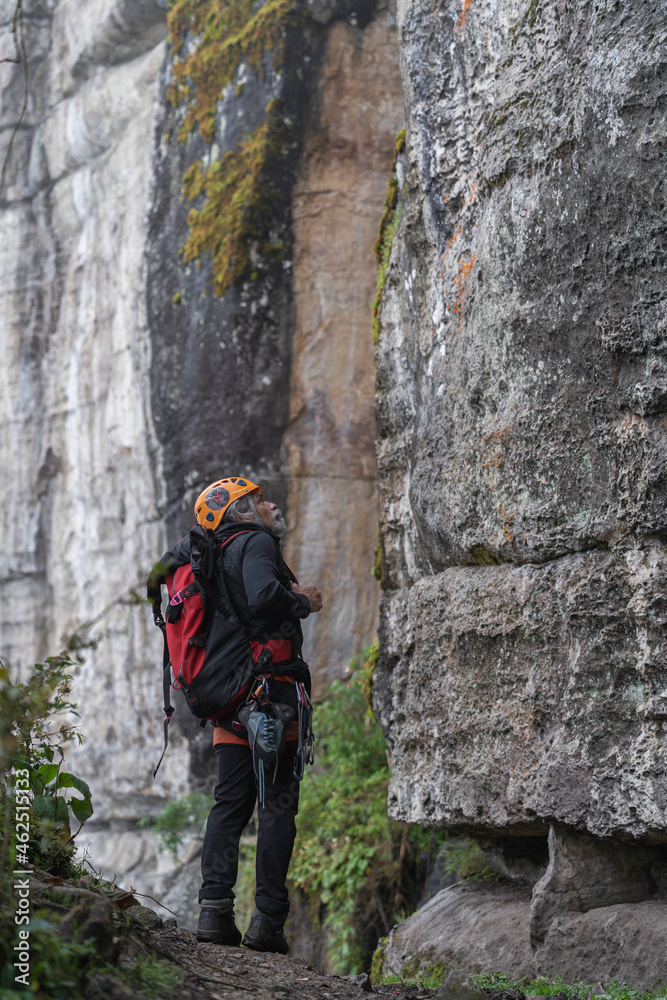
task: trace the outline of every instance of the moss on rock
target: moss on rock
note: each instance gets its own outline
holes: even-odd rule
[[[400,209],[397,209],[398,199],[398,180],[396,174],[396,166],[399,155],[405,150],[405,128],[396,135],[394,159],[392,165],[390,178],[388,182],[383,215],[381,219],[377,237],[373,249],[378,265],[376,293],[372,308],[372,327],[374,344],[378,343],[380,331],[380,325],[379,314],[393,239],[400,217]]]
[[[283,243],[267,244],[264,238],[268,219],[273,218],[275,202],[281,195],[272,185],[269,175],[269,166],[282,157],[287,145],[287,126],[282,116],[278,100],[268,103],[266,122],[220,158],[205,168],[201,160],[195,163],[186,171],[183,180],[184,197],[193,202],[203,195],[204,199],[201,208],[192,208],[188,216],[189,234],[183,253],[184,262],[199,261],[206,252],[210,252],[213,263],[213,286],[215,294],[220,296],[233,284],[241,279],[249,268],[252,246],[262,244],[272,258],[283,255]]]
[[[183,199],[197,203],[188,214],[189,235],[183,248],[183,263],[196,261],[199,267],[206,253],[212,256],[214,293],[219,296],[245,277],[257,278],[257,268],[250,274],[251,258],[282,259],[285,245],[271,230],[282,195],[271,178],[275,164],[290,156],[293,120],[281,112],[281,102],[275,98],[267,104],[265,120],[213,163],[200,159],[189,167],[183,177]],[[243,65],[263,77],[269,53],[272,72],[280,69],[285,61],[288,28],[304,24],[305,15],[294,11],[291,0],[268,0],[258,9],[254,0],[239,0],[233,3],[219,0],[175,0],[168,13],[173,69],[168,95],[173,106],[184,110],[177,138],[183,143],[197,130],[202,140],[211,144],[216,136],[218,105]],[[237,81],[236,95],[241,96],[243,81]]]
[[[242,62],[253,69],[261,70],[265,51],[274,52],[274,67],[279,66],[283,53],[287,23],[297,22],[297,15],[293,12],[291,0],[268,0],[257,10],[255,0],[175,0],[167,14],[173,60],[173,76],[168,95],[174,107],[185,104],[186,112],[179,133],[179,139],[185,141],[197,126],[204,141],[210,142],[214,139],[217,102],[225,88],[231,84]]]

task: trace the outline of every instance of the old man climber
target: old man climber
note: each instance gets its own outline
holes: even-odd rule
[[[242,684],[213,723],[218,776],[214,803],[208,818],[202,853],[202,880],[197,938],[202,941],[243,946],[259,951],[288,952],[283,928],[289,909],[286,881],[296,830],[295,824],[304,759],[304,746],[309,742],[310,674],[302,657],[301,621],[322,608],[322,596],[315,585],[300,586],[282,558],[281,548],[287,525],[279,508],[262,496],[261,488],[244,478],[232,477],[214,482],[200,494],[194,508],[201,538],[214,540],[215,558],[221,558],[218,576],[248,652],[249,676],[238,676]],[[237,877],[240,836],[251,818],[257,801],[258,817],[255,909],[243,940],[234,920],[234,887]],[[193,532],[162,557],[159,574],[152,573],[148,593],[155,601],[156,586],[191,561]],[[219,599],[208,584],[208,601]],[[182,596],[173,593],[172,604]]]

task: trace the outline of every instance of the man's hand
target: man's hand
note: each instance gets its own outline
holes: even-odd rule
[[[300,585],[292,583],[291,588],[293,592],[305,595],[308,599],[310,604],[311,612],[317,612],[321,609],[323,605],[321,593],[315,585]]]

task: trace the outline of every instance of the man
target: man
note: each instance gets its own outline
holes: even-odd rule
[[[270,682],[270,702],[289,706],[297,717],[297,684],[299,680],[310,694],[309,669],[301,657],[302,635],[300,621],[322,608],[322,596],[315,585],[300,586],[282,558],[281,545],[287,528],[281,511],[262,496],[261,488],[244,478],[232,477],[212,483],[199,497],[194,508],[199,525],[209,530],[220,545],[226,542],[223,552],[224,573],[230,601],[251,645],[255,662],[270,650],[275,675]],[[238,946],[242,937],[235,924],[233,906],[240,837],[251,818],[258,796],[257,779],[247,735],[235,720],[235,713],[257,682],[256,675],[229,704],[224,715],[216,720],[213,739],[218,769],[215,802],[209,815],[202,852],[202,884],[199,896],[201,906],[197,934],[198,940]],[[255,909],[242,943],[253,950],[287,953],[288,947],[283,928],[289,909],[286,879],[296,831],[294,820],[298,809],[299,783],[294,774],[299,726],[293,721],[287,728],[285,748],[275,773],[266,780],[258,806],[258,826]],[[170,568],[186,564],[191,556],[187,537],[162,557],[161,564]],[[257,667],[269,679],[269,668]]]

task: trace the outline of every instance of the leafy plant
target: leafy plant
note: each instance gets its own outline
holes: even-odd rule
[[[69,874],[74,840],[83,824],[93,813],[90,789],[86,783],[63,768],[64,748],[71,741],[84,742],[75,723],[62,718],[66,714],[77,716],[76,707],[69,699],[72,682],[72,670],[81,655],[77,652],[84,644],[79,634],[71,637],[64,651],[35,665],[26,683],[13,684],[6,666],[0,664],[0,802],[3,832],[0,860],[4,868],[8,860],[13,865],[18,850],[23,863],[52,870],[55,865],[63,869],[59,874]],[[31,795],[29,810],[30,840],[17,845],[12,840],[12,815],[7,807],[10,775],[13,770],[27,771]],[[80,825],[71,833],[69,808]],[[69,798],[63,793],[67,788],[79,794]]]
[[[151,828],[156,834],[163,848],[170,851],[174,859],[178,861],[178,852],[183,843],[187,831],[196,828],[198,832],[202,830],[209,812],[213,803],[213,796],[194,792],[168,803],[156,817],[145,817],[139,821],[139,826]]]
[[[444,871],[453,873],[460,879],[476,881],[498,880],[501,876],[487,866],[485,857],[481,849],[473,840],[468,839],[460,843],[445,843],[441,848],[439,856]]]
[[[30,974],[31,990],[36,991],[38,996],[50,997],[54,1000],[68,1000],[72,997],[81,997],[87,974],[100,961],[95,943],[91,940],[85,942],[69,941],[60,935],[55,926],[38,914],[30,919]],[[0,1000],[11,1000],[25,997],[27,992],[14,990],[16,971],[10,958],[0,971]]]
[[[74,862],[74,838],[93,811],[90,792],[86,783],[63,768],[65,747],[70,742],[84,740],[71,718],[77,715],[75,705],[71,703],[72,670],[81,659],[79,651],[87,644],[79,633],[71,637],[64,651],[34,666],[26,682],[14,683],[6,666],[0,664],[0,852],[0,897],[12,900],[11,873],[16,867],[32,869],[39,868],[66,878],[80,873],[80,866]],[[48,977],[52,962],[59,962],[57,981],[63,984],[63,996],[67,995],[68,969],[84,961],[75,944],[61,956],[49,938],[49,925],[44,921],[31,919],[31,974],[37,983],[42,967]],[[13,955],[12,948],[16,935],[13,910],[4,905],[0,913],[0,982],[3,988],[14,983]],[[72,834],[70,823],[70,808],[79,828]],[[68,790],[77,793],[68,799]]]
[[[558,976],[552,978],[540,977],[530,981],[528,975],[519,981],[503,974],[475,975],[471,978],[483,989],[488,989],[497,991],[519,989],[525,994],[552,996],[556,994],[564,994],[568,997],[575,998],[597,997],[603,1000],[663,1000],[667,995],[667,984],[657,984],[651,991],[638,991],[624,983],[619,983],[612,979],[606,984],[591,985],[578,980],[572,984],[567,984]]]
[[[346,681],[335,681],[325,702],[315,709],[314,727],[317,741],[318,767],[304,779],[297,823],[298,832],[290,873],[291,881],[308,896],[315,914],[324,906],[324,924],[329,930],[329,962],[334,972],[359,972],[367,963],[380,931],[387,932],[401,908],[415,906],[416,869],[421,853],[434,850],[434,836],[425,830],[392,821],[387,817],[386,799],[389,771],[384,734],[368,711],[361,672],[357,671]],[[367,662],[372,656],[372,646],[359,659]],[[361,928],[369,935],[365,941]]]

